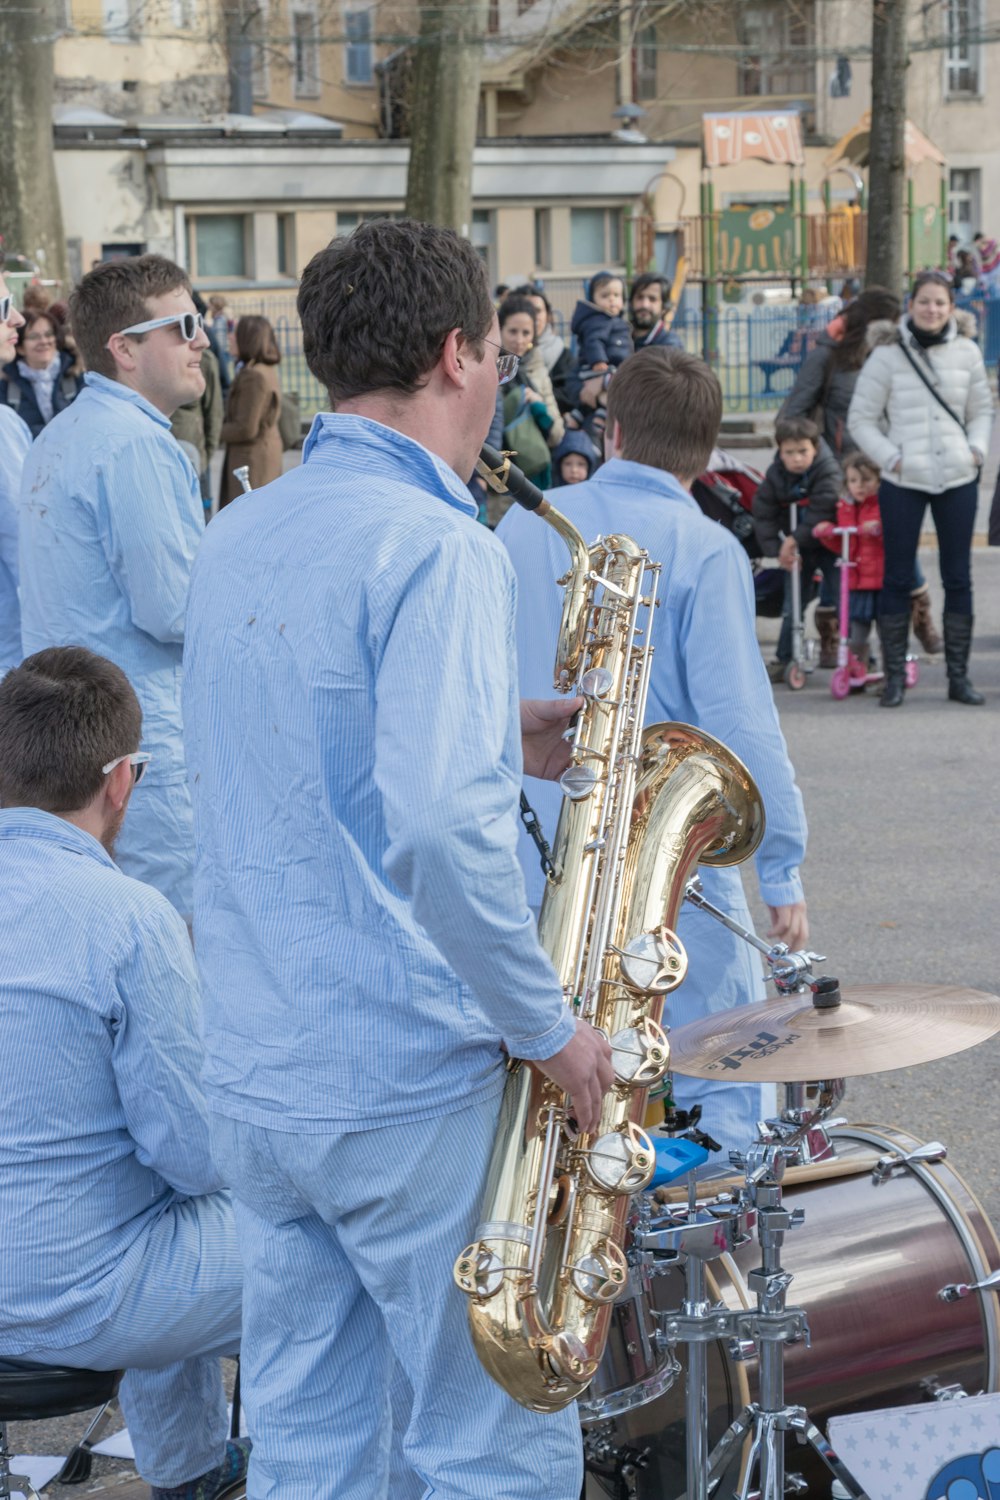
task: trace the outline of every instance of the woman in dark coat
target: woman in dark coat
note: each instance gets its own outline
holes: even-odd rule
[[[816,345],[805,360],[779,412],[779,418],[810,417],[820,425],[823,437],[838,460],[859,447],[848,429],[847,416],[858,375],[868,353],[867,331],[872,322],[887,320],[895,323],[902,313],[899,297],[884,288],[872,287],[865,290],[820,334]],[[937,655],[943,650],[943,641],[933,621],[929,590],[918,563],[911,592],[911,628],[927,655]],[[819,665],[835,666],[837,628],[835,611],[828,600],[823,618],[818,617],[817,628],[826,627],[826,652]]]
[[[16,358],[4,367],[0,381],[0,401],[14,409],[29,428],[34,439],[52,417],[71,403],[82,387],[83,379],[74,354],[62,346],[57,323],[46,311],[28,310],[19,333]]]
[[[226,447],[220,495],[220,508],[242,494],[242,487],[233,474],[233,469],[248,466],[251,488],[260,488],[279,477],[283,469],[283,448],[278,422],[281,406],[281,396],[277,370],[281,355],[271,324],[263,316],[249,315],[238,319],[234,336],[236,357],[241,365],[230,389],[226,414],[219,440]]]

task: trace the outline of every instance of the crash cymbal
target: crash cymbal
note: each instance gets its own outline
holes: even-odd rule
[[[906,1067],[944,1057],[980,1043],[1000,1031],[1000,997],[983,992],[936,985],[867,985],[840,992],[834,980],[817,980],[818,992],[783,996],[707,1017],[670,1031],[671,1068],[679,1074],[735,1082],[792,1082],[855,1076]]]

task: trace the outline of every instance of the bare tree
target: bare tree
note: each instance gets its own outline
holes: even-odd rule
[[[420,33],[417,46],[410,103],[410,153],[407,184],[406,211],[411,217],[451,227],[468,236],[472,218],[472,168],[478,118],[483,49],[489,0],[467,0],[460,6],[420,0]]]
[[[871,128],[869,155],[869,192],[867,282],[899,292],[903,285],[904,201],[906,174],[905,141],[908,55],[907,32],[907,0],[873,0]]]
[[[66,249],[54,157],[53,128],[54,71],[53,50],[56,27],[53,4],[40,0],[35,4],[13,4],[8,0],[0,0],[0,137],[3,141],[3,168],[0,172],[0,227],[5,249],[40,261],[47,275],[63,280],[67,278]]]

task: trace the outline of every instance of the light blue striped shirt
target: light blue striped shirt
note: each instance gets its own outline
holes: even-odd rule
[[[170,431],[170,420],[136,392],[101,375],[88,372],[85,388],[70,407],[55,416],[34,442],[24,468],[20,509],[20,544],[22,631],[25,655],[51,645],[80,644],[116,662],[131,680],[143,710],[143,746],[154,755],[146,777],[146,787],[184,780],[180,693],[184,616],[192,563],[205,528],[198,478]]]
[[[0,675],[22,660],[20,612],[18,596],[18,538],[17,505],[23,463],[31,444],[30,430],[18,414],[5,405],[0,405]]]
[[[694,500],[673,476],[647,465],[613,458],[589,481],[561,488],[553,500],[588,540],[617,531],[630,535],[662,566],[651,640],[655,648],[646,721],[675,720],[701,727],[722,741],[747,765],[763,796],[767,828],[756,858],[762,900],[777,906],[803,899],[799,868],[807,846],[805,817],[756,637],[752,575],[746,556],[730,532],[705,518]],[[552,666],[563,595],[553,582],[566,571],[566,546],[549,526],[540,531],[533,518],[514,506],[497,530],[512,557],[519,584],[517,639],[522,697],[540,697],[551,691]],[[561,798],[557,786],[526,778],[526,791],[551,841]],[[537,905],[545,885],[533,847],[524,837],[521,845],[530,899]],[[706,885],[722,895],[727,886],[739,890],[738,872],[705,871]]]
[[[205,998],[208,1092],[222,1114],[287,1130],[348,1130],[431,1117],[497,1091],[502,1083],[501,1037],[517,1057],[548,1058],[575,1030],[552,967],[536,941],[516,855],[521,753],[513,638],[516,585],[501,544],[480,525],[468,489],[445,463],[402,434],[362,417],[322,413],[306,442],[303,466],[228,507],[209,527],[194,571],[186,636],[184,710],[196,829],[195,936]]]
[[[0,1034],[3,1080],[0,1109],[0,1257],[0,1354],[82,1342],[113,1314],[138,1270],[150,1228],[169,1204],[222,1187],[209,1153],[207,1109],[197,1082],[202,1060],[197,976],[186,926],[162,895],[124,875],[93,836],[62,819],[34,808],[0,809]]]

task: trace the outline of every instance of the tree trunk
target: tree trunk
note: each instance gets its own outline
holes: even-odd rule
[[[0,31],[3,65],[0,69],[0,138],[3,142],[3,164],[0,173],[0,232],[6,253],[19,253],[38,263],[46,277],[67,281],[66,249],[54,156],[53,129],[54,72],[53,37],[56,27],[55,7],[47,0],[31,4],[0,0]]]
[[[472,167],[477,128],[482,60],[488,5],[487,0],[464,0],[461,5],[420,0],[420,38],[417,45],[410,105],[410,149],[405,210],[410,217],[450,227],[468,237],[472,220]]]
[[[883,286],[895,292],[902,291],[904,272],[904,201],[906,177],[905,142],[907,71],[909,64],[907,40],[907,0],[873,0],[871,131],[870,135],[868,237],[866,284]]]

